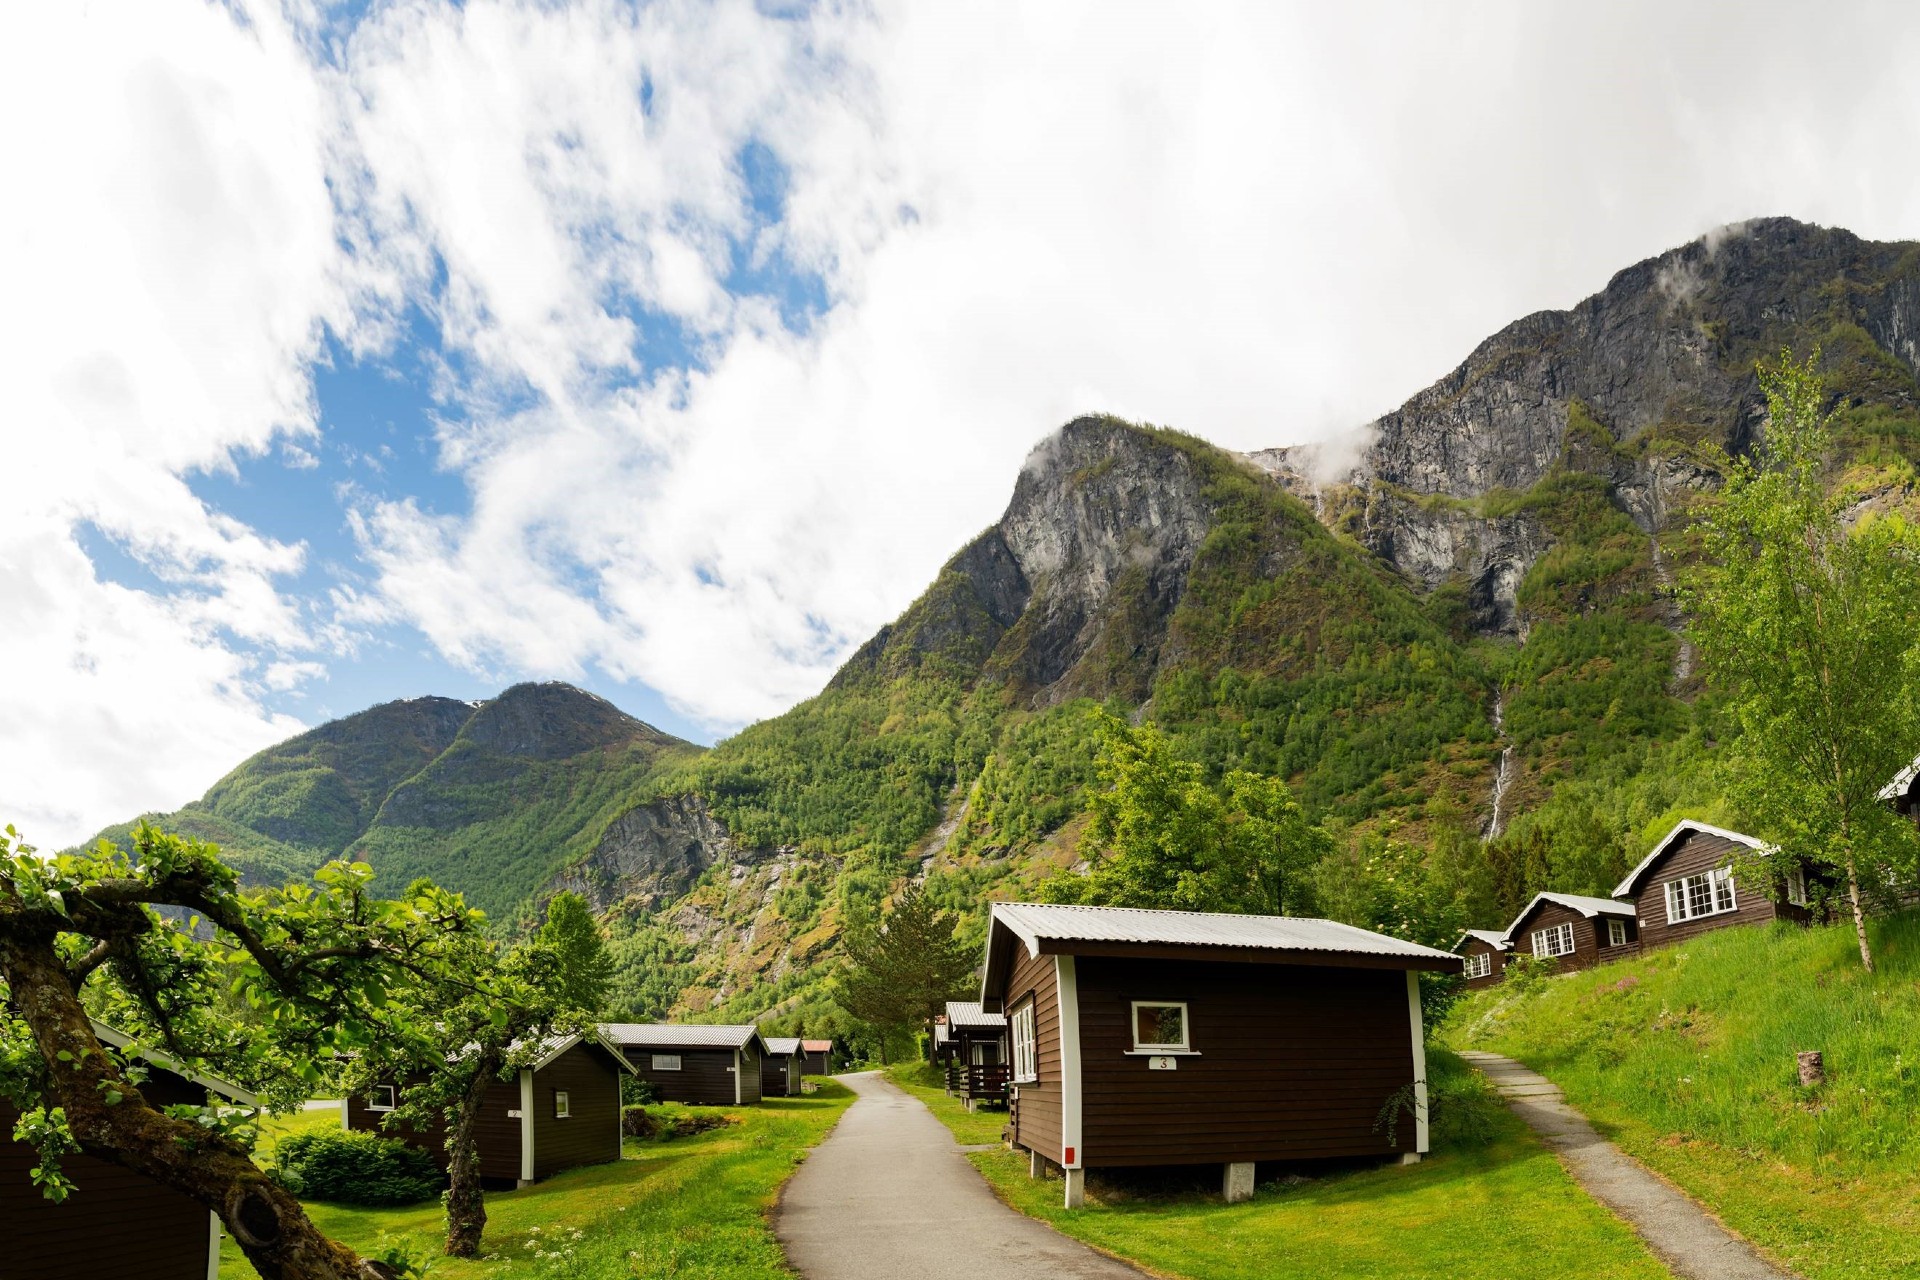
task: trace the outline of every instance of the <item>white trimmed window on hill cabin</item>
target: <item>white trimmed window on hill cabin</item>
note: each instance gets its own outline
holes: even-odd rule
[[[1575,950],[1573,925],[1568,921],[1534,931],[1532,935],[1533,954],[1537,957],[1555,957],[1572,954]]]
[[[1037,1080],[1037,1048],[1035,1032],[1034,1006],[1032,1000],[1028,999],[1014,1009],[1009,1019],[1013,1080],[1017,1083],[1030,1083]]]
[[[1786,896],[1789,904],[1807,908],[1809,901],[1804,865],[1796,863],[1789,868],[1786,875]]]
[[[1608,946],[1624,946],[1628,940],[1626,921],[1616,918],[1610,918],[1607,923],[1608,929]]]
[[[1735,890],[1731,868],[1722,867],[1668,881],[1664,886],[1668,923],[1676,923],[1736,910]]]
[[[1467,979],[1474,979],[1489,976],[1491,971],[1491,952],[1481,952],[1466,956],[1463,975]]]

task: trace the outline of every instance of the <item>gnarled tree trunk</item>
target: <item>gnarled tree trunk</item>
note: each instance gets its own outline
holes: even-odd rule
[[[449,1167],[446,1254],[457,1257],[477,1256],[487,1221],[476,1132],[487,1091],[499,1073],[500,1057],[496,1050],[481,1051],[475,1073],[461,1099],[448,1139]]]
[[[218,1215],[263,1280],[390,1280],[394,1273],[383,1264],[366,1261],[318,1231],[295,1198],[272,1182],[233,1141],[155,1109],[121,1077],[93,1034],[91,1022],[54,950],[52,936],[0,936],[0,971],[49,1068],[51,1101],[64,1108],[71,1134],[86,1154],[128,1168],[191,1197]],[[122,1096],[118,1103],[108,1103],[109,1088]]]

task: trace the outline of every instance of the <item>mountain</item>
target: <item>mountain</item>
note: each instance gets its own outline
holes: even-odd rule
[[[842,930],[911,878],[978,930],[980,906],[1074,863],[1081,794],[1092,772],[1091,708],[1154,720],[1207,769],[1250,768],[1279,776],[1342,834],[1343,854],[1326,874],[1324,909],[1338,914],[1377,844],[1390,837],[1474,866],[1477,910],[1508,915],[1536,887],[1595,893],[1614,883],[1645,828],[1715,804],[1710,768],[1718,725],[1678,628],[1673,576],[1694,555],[1693,510],[1765,429],[1754,361],[1821,345],[1843,445],[1831,478],[1863,506],[1913,506],[1920,444],[1920,248],[1772,218],[1726,229],[1627,269],[1574,309],[1525,317],[1481,344],[1460,366],[1346,443],[1235,454],[1174,430],[1091,416],[1069,422],[1032,451],[1000,519],[961,549],[915,602],[856,651],[819,695],[702,753],[566,685],[520,686],[479,707],[432,698],[378,707],[262,752],[169,821],[225,843],[254,880],[270,880],[339,854],[372,859],[385,886],[426,874],[509,916],[562,886],[586,893],[611,924],[631,1015],[823,1016],[821,976]]]
[[[154,821],[216,842],[249,883],[271,884],[306,876],[326,860],[344,856],[373,862],[382,888],[396,888],[423,874],[464,891],[472,902],[495,914],[511,914],[558,868],[577,856],[608,822],[632,805],[634,794],[659,765],[699,750],[618,710],[605,700],[562,683],[521,684],[478,704],[431,696],[388,703],[316,728],[256,754],[216,783],[203,798]],[[101,833],[123,841],[131,823]]]

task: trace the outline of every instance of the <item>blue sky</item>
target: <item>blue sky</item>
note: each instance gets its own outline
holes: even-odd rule
[[[1787,5],[1549,7],[1497,0],[1466,13],[1228,2],[1196,14],[1114,4],[770,6],[743,0],[404,0],[311,6],[268,0],[96,0],[8,13],[0,58],[14,197],[0,211],[11,317],[0,446],[12,517],[1,525],[0,815],[48,846],[196,796],[242,757],[307,726],[385,699],[432,693],[479,699],[523,679],[572,679],[666,730],[706,742],[808,697],[1002,508],[1027,451],[1073,413],[1096,410],[1182,427],[1234,448],[1365,439],[1366,423],[1438,376],[1513,317],[1575,303],[1623,266],[1755,213],[1787,213],[1891,240],[1920,233],[1920,177],[1898,157],[1919,128],[1920,27],[1867,5],[1835,5],[1810,27]]]

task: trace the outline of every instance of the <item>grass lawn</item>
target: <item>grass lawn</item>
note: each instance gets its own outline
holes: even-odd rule
[[[570,1171],[521,1190],[489,1194],[485,1259],[457,1260],[440,1257],[444,1227],[438,1202],[400,1209],[364,1209],[314,1203],[307,1208],[321,1231],[368,1254],[388,1240],[404,1241],[435,1260],[434,1280],[561,1276],[595,1280],[632,1277],[790,1278],[765,1214],[805,1151],[821,1139],[852,1100],[852,1092],[831,1081],[819,1081],[816,1094],[769,1100],[757,1107],[715,1109],[740,1117],[741,1123],[665,1143],[628,1140],[622,1161]],[[256,1274],[230,1239],[222,1244],[220,1280],[255,1280]],[[572,1231],[581,1232],[568,1259],[536,1264],[528,1246],[541,1240],[569,1240]],[[274,1122],[275,1128],[310,1127],[316,1113],[303,1113]]]
[[[1866,1280],[1920,1274],[1920,916],[1908,914],[1871,923],[1878,973],[1862,972],[1851,928],[1734,927],[1521,991],[1494,987],[1458,1004],[1443,1034],[1452,1044],[1506,1053],[1548,1076],[1615,1142],[1711,1207],[1728,1225],[1810,1280]],[[1829,1080],[1816,1090],[1798,1086],[1794,1053],[1811,1048],[1824,1052]]]
[[[1516,1118],[1482,1094],[1472,1099],[1473,1140],[1456,1142],[1420,1164],[1335,1174],[1287,1185],[1264,1184],[1251,1202],[1228,1207],[1216,1195],[1116,1196],[1090,1178],[1086,1210],[1064,1210],[1060,1180],[1029,1180],[1026,1154],[1001,1150],[969,1154],[972,1161],[1008,1204],[1080,1240],[1164,1274],[1202,1280],[1499,1280],[1668,1280],[1671,1274],[1622,1223],[1588,1197]],[[964,1144],[992,1140],[956,1101],[897,1072],[894,1078],[928,1104]],[[1448,1071],[1457,1087],[1478,1091],[1451,1054],[1435,1053],[1435,1081]]]

